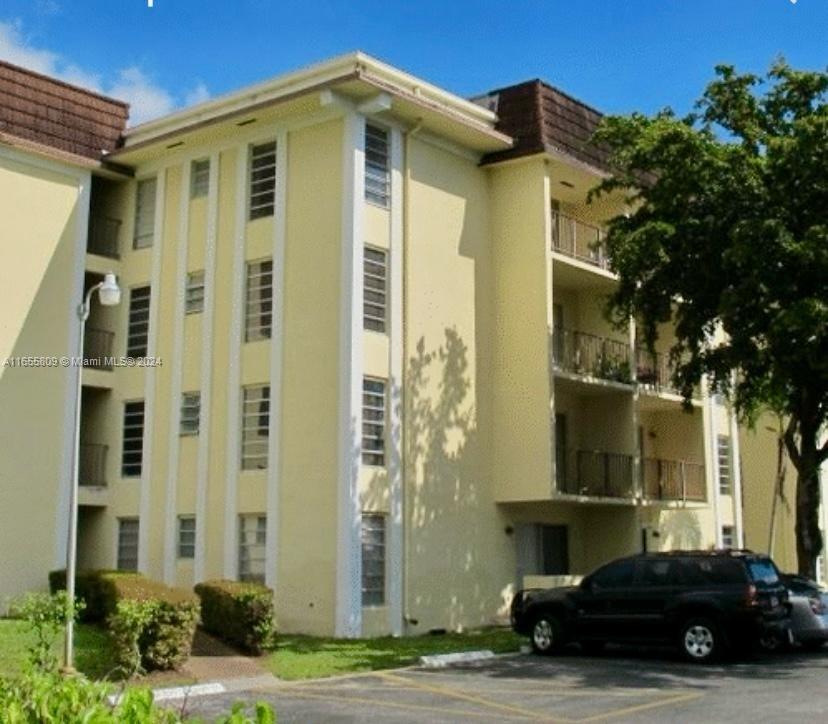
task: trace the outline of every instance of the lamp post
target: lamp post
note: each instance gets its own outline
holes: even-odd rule
[[[82,383],[82,372],[84,348],[85,324],[89,316],[92,296],[97,290],[101,306],[114,306],[120,303],[121,293],[115,274],[110,272],[104,275],[104,280],[90,287],[77,310],[79,325],[78,352],[75,362],[79,365],[76,390],[72,469],[70,493],[70,512],[66,560],[66,585],[67,599],[63,672],[68,673],[74,672],[73,659],[73,650],[75,587],[78,517],[80,435]]]

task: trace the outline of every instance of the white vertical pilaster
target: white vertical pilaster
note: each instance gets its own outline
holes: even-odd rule
[[[731,454],[731,465],[733,505],[733,519],[736,533],[735,540],[736,547],[743,549],[745,545],[744,538],[742,492],[740,449],[739,426],[737,415],[735,410],[731,404],[728,408]]]
[[[389,500],[388,559],[386,566],[388,573],[388,626],[393,636],[402,635],[404,610],[403,601],[403,539],[405,522],[403,518],[404,472],[402,468],[402,450],[403,440],[404,326],[403,289],[404,280],[403,197],[403,147],[401,131],[394,126],[390,133],[391,191],[390,226],[389,307],[389,462],[388,468]]]
[[[152,466],[153,460],[155,421],[156,367],[149,366],[144,369],[145,381],[144,406],[144,420],[142,466],[139,513],[138,570],[146,574],[148,565],[149,534],[151,507]],[[162,168],[157,172],[156,189],[156,202],[153,238],[150,289],[150,301],[147,357],[158,357],[158,345],[159,306],[161,290],[161,270],[166,192],[166,169]]]
[[[278,567],[279,507],[281,465],[282,374],[284,327],[284,268],[286,236],[286,219],[288,134],[283,129],[277,136],[276,149],[275,206],[272,268],[273,288],[271,313],[272,325],[270,348],[270,392],[266,510],[267,519],[266,540],[265,583],[272,588],[277,585]]]
[[[703,378],[702,384],[705,425],[705,453],[708,487],[713,507],[715,531],[715,548],[722,548],[722,527],[719,472],[717,461],[717,412],[714,404],[713,393],[709,380]]]
[[[348,112],[344,117],[343,158],[343,199],[341,233],[341,288],[339,358],[340,379],[339,402],[338,499],[338,532],[335,630],[338,637],[358,637],[362,627],[361,590],[361,515],[358,484],[361,459],[361,410],[363,357],[360,307],[362,296],[363,275],[362,264],[363,259],[364,153],[365,118],[354,112]]]
[[[181,172],[179,217],[175,277],[175,301],[173,321],[173,345],[169,362],[171,370],[171,379],[169,404],[168,463],[164,510],[165,519],[164,534],[164,555],[163,578],[168,585],[175,582],[177,499],[177,489],[180,443],[179,437],[183,367],[183,344],[189,227],[190,186],[191,163],[185,160]]]
[[[245,144],[238,148],[236,175],[236,197],[232,287],[230,332],[228,338],[227,411],[227,430],[225,464],[225,514],[224,547],[224,577],[236,580],[238,572],[238,502],[237,493],[240,465],[240,395],[241,373],[240,362],[244,313],[245,253],[247,210],[247,178],[249,147]]]
[[[195,559],[194,560],[194,582],[205,580],[206,531],[207,521],[207,495],[211,430],[211,419],[213,340],[213,323],[215,311],[215,287],[216,243],[218,212],[218,187],[220,156],[218,152],[211,154],[207,206],[207,216],[205,250],[204,289],[204,310],[202,316],[202,352],[200,374],[201,399],[200,404],[200,425],[197,458]]]

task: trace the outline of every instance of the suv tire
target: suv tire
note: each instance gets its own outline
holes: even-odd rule
[[[562,648],[563,643],[562,636],[562,628],[558,619],[554,616],[547,614],[540,614],[535,619],[532,625],[531,634],[531,641],[533,650],[537,653],[543,655],[548,655],[558,651]]]
[[[685,659],[694,663],[708,663],[717,659],[722,652],[723,646],[722,635],[718,626],[710,617],[692,617],[684,621],[679,628],[678,642],[681,653]]]

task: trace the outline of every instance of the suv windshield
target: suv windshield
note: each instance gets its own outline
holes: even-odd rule
[[[777,570],[772,561],[768,559],[756,559],[747,561],[751,577],[754,582],[770,585],[775,584],[779,582],[779,578]]]

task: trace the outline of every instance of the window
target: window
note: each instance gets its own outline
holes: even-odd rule
[[[390,184],[388,140],[388,132],[381,128],[367,124],[365,138],[365,199],[384,207],[388,207],[390,198]]]
[[[612,563],[603,567],[591,577],[592,584],[598,588],[619,588],[631,586],[633,581],[634,571],[634,562],[631,560],[624,560]]]
[[[182,559],[193,559],[195,552],[195,542],[196,520],[194,516],[188,515],[178,517],[178,557]]]
[[[275,142],[252,146],[249,173],[249,219],[252,220],[273,215],[275,206],[276,151],[276,146]]]
[[[204,271],[195,271],[187,274],[185,297],[185,314],[201,313],[204,309]]]
[[[719,478],[719,491],[721,495],[730,495],[732,491],[731,484],[731,457],[730,438],[724,434],[717,437],[717,454]]]
[[[651,559],[649,560],[642,560],[639,565],[639,583],[644,586],[680,586],[682,582],[680,561],[676,559]]]
[[[365,329],[383,333],[386,331],[387,258],[385,251],[365,246],[364,255],[363,320]]]
[[[270,392],[269,386],[244,387],[243,392],[241,460],[241,466],[243,470],[255,470],[266,469],[268,465],[268,451]]]
[[[747,579],[746,572],[743,564],[738,560],[725,557],[711,557],[705,558],[689,559],[683,560],[682,567],[683,580],[686,584],[695,586],[714,585],[730,585],[744,583]]]
[[[191,198],[197,198],[207,196],[209,188],[210,164],[209,158],[192,162],[191,169],[191,181],[190,194]]]
[[[124,403],[122,455],[122,477],[140,477],[142,472],[143,441],[144,423],[144,401],[132,401]]]
[[[240,515],[239,534],[239,580],[244,581],[251,581],[264,583],[265,577],[266,516],[260,514]]]
[[[380,606],[385,604],[385,540],[386,516],[381,514],[367,513],[362,515],[361,540],[362,562],[362,606]]]
[[[182,396],[180,419],[180,435],[198,435],[200,423],[200,392],[184,392]]]
[[[148,345],[151,290],[149,286],[131,288],[130,293],[126,355],[129,357],[140,358],[147,356]]]
[[[386,381],[373,378],[363,378],[362,423],[362,461],[364,465],[379,466],[385,466],[385,413]]]
[[[735,537],[734,534],[734,527],[729,525],[724,525],[721,529],[721,533],[722,547],[726,549],[732,549],[734,546]]]
[[[137,571],[138,567],[138,554],[139,522],[139,518],[118,518],[117,562],[116,566],[117,570]]]
[[[155,177],[138,181],[136,189],[136,203],[133,242],[133,248],[138,249],[151,247],[154,239],[156,195],[156,180]]]
[[[272,260],[264,260],[247,264],[247,278],[245,320],[245,341],[253,341],[270,338],[272,330],[272,308],[273,286]]]

